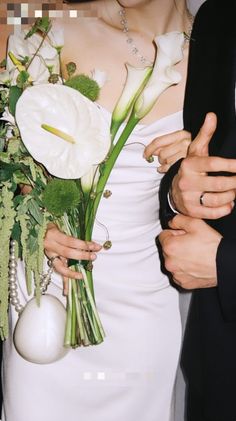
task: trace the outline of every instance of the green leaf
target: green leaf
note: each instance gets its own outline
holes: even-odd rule
[[[0,152],[2,152],[4,150],[5,146],[5,139],[0,137]]]
[[[19,195],[15,196],[13,200],[14,206],[14,208],[18,208],[16,207],[23,202],[24,198],[20,193]]]
[[[50,30],[51,26],[51,22],[49,18],[47,17],[41,17],[43,18],[38,18],[33,25],[26,35],[25,38],[25,39],[29,38],[37,32],[39,31],[43,33],[47,33]]]
[[[28,204],[28,209],[31,215],[39,225],[42,225],[44,220],[42,211],[39,206],[36,200],[32,199],[31,199]]]
[[[11,236],[13,240],[15,240],[20,244],[21,231],[20,224],[19,222],[15,222],[15,224],[14,224]]]
[[[30,253],[31,255],[35,253],[38,249],[38,240],[37,236],[32,235],[33,233],[31,230],[31,234],[28,239],[28,248],[30,251]]]
[[[25,175],[21,170],[16,170],[13,175],[13,179],[15,183],[19,185],[20,184],[29,185],[29,181],[27,177]]]
[[[23,91],[22,89],[17,86],[11,86],[9,90],[9,109],[12,115],[15,116],[16,105],[18,100],[20,97]]]
[[[22,64],[22,65],[26,65],[28,63],[30,58],[28,57],[30,56],[25,56],[20,60]]]
[[[22,70],[17,77],[17,87],[21,89],[23,89],[28,82],[28,81],[30,77],[30,75],[26,70]]]
[[[0,164],[0,181],[5,182],[3,181],[12,180],[13,178],[14,172],[19,169],[20,169],[20,165],[18,164],[14,164],[2,162]]]

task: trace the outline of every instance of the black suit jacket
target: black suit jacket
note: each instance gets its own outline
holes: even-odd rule
[[[199,411],[197,417],[189,407],[188,420],[207,421],[236,421],[236,207],[229,216],[213,221],[205,221],[222,234],[223,238],[218,248],[217,259],[218,287],[214,288],[194,290],[192,298],[183,346],[182,359],[182,365],[187,382],[190,399],[195,397]],[[212,111],[217,114],[218,122],[217,129],[210,143],[210,155],[216,155],[236,159],[235,81],[236,77],[236,0],[207,0],[201,7],[195,19],[190,47],[189,65],[184,108],[184,123],[185,129],[191,132],[194,138],[201,126],[207,112]],[[168,221],[173,215],[168,205],[167,196],[171,182],[179,167],[181,160],[168,171],[162,181],[160,190],[161,212],[161,220],[164,229],[168,226]]]

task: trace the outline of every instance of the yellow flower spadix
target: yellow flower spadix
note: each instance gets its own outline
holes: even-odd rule
[[[56,128],[46,124],[42,124],[41,127],[45,130],[64,140],[72,144],[75,144],[76,142],[73,137],[66,133]]]

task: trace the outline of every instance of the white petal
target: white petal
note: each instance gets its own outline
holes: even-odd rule
[[[62,47],[64,44],[64,31],[63,27],[62,27],[56,23],[54,23],[52,29],[50,30],[48,35],[51,45],[56,48],[57,47]]]
[[[146,79],[150,71],[150,67],[142,68],[136,68],[130,64],[126,64],[127,70],[127,76],[126,83],[120,98],[119,99],[113,112],[113,120],[121,120],[125,118],[129,109],[132,104],[135,97],[140,88]]]
[[[77,91],[64,85],[57,85],[45,84],[27,88],[18,101],[16,109],[16,119],[21,135],[23,141],[26,147],[34,158],[45,166],[52,175],[62,178],[74,179],[79,178],[90,170],[92,165],[99,164],[106,156],[110,147],[110,137],[109,126],[97,104],[89,100]],[[41,124],[46,124],[68,134],[76,141],[74,145],[57,136],[42,129]]]
[[[11,79],[10,72],[7,70],[0,72],[0,84],[5,84],[6,82],[10,82]]]
[[[107,73],[98,69],[93,69],[91,73],[92,75],[92,79],[96,81],[98,84],[100,88],[104,86],[108,79],[107,74]]]
[[[155,103],[162,92],[172,85],[180,82],[181,78],[180,73],[176,71],[173,66],[179,62],[183,57],[183,49],[184,37],[183,33],[174,31],[157,37],[154,39],[157,46],[157,54],[152,74],[145,88],[135,103],[135,112],[137,117],[141,119],[148,113]]]

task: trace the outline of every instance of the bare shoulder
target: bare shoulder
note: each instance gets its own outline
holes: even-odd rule
[[[0,45],[0,63],[6,56],[8,39],[10,35],[14,33],[14,29],[12,25],[1,24],[0,27],[1,40]]]

